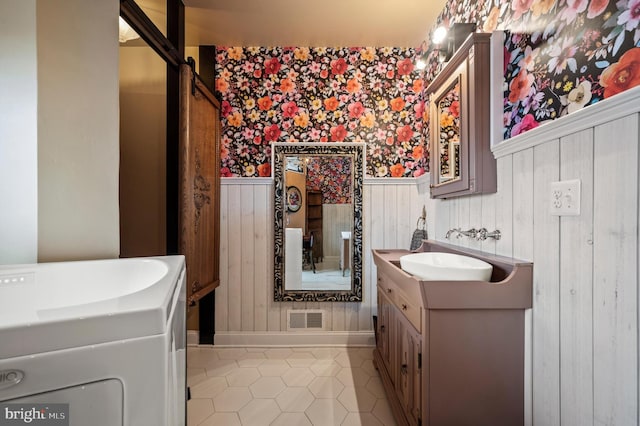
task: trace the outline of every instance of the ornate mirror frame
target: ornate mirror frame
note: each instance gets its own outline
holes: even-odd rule
[[[362,302],[362,296],[363,222],[362,217],[363,201],[364,155],[365,143],[297,143],[273,143],[272,148],[272,164],[274,180],[274,301],[347,302]],[[285,265],[285,225],[284,220],[286,209],[285,164],[287,156],[323,156],[350,156],[353,160],[353,178],[352,193],[353,214],[351,276],[351,289],[342,291],[316,290],[286,290],[284,281]]]

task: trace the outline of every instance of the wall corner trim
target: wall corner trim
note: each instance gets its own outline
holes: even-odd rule
[[[362,180],[364,185],[416,185],[416,178],[410,177],[397,178],[385,177],[366,177]]]
[[[274,181],[275,180],[271,177],[221,177],[221,185],[237,185],[241,184],[248,185],[273,185]]]
[[[575,112],[544,124],[527,132],[503,141],[492,148],[493,155],[498,158],[524,150],[598,125],[629,115],[640,112],[640,86],[638,86]]]

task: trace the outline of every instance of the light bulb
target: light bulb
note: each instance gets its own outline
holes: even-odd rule
[[[442,26],[439,26],[434,32],[432,38],[432,42],[435,44],[440,44],[443,42],[447,35],[447,31],[446,27]]]

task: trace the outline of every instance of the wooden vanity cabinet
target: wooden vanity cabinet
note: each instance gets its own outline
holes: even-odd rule
[[[493,270],[491,281],[422,281],[400,269],[399,257],[412,253],[406,250],[373,250],[373,256],[377,269],[377,293],[378,299],[377,346],[374,350],[374,364],[378,370],[392,410],[398,425],[469,426],[522,425],[524,421],[524,341],[524,311],[532,307],[532,263],[491,255],[442,243],[428,241],[418,250],[461,254],[477,258],[492,264]]]

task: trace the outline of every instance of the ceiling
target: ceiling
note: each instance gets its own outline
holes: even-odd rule
[[[229,46],[308,46],[341,47],[372,46],[417,47],[426,38],[437,17],[444,7],[447,0],[242,0],[184,0],[186,23],[186,46],[212,45]],[[165,20],[165,0],[138,0],[138,4],[162,30]]]

